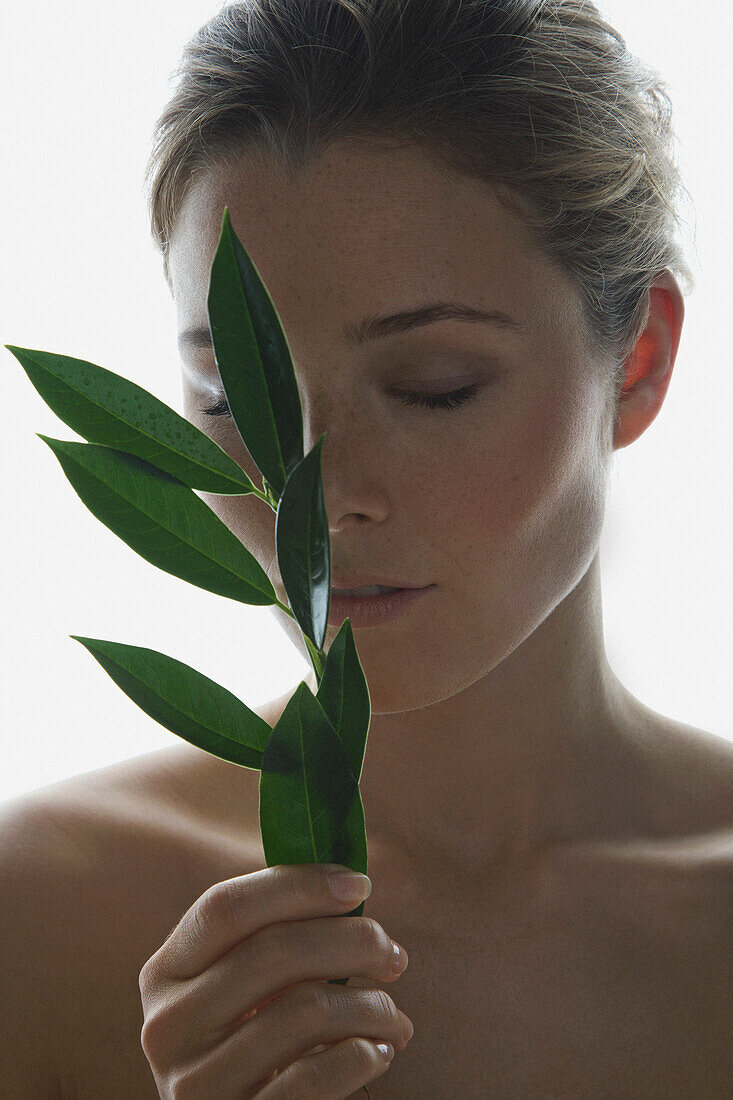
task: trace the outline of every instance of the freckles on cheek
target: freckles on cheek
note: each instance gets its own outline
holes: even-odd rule
[[[534,515],[554,496],[553,482],[562,480],[563,454],[562,428],[552,410],[539,400],[534,407],[524,409],[522,415],[500,425],[495,432],[488,432],[482,449],[473,448],[471,455],[463,460],[454,459],[450,491],[438,491],[446,526],[464,539],[472,534],[474,539],[499,542],[511,533],[518,534],[532,525]],[[431,485],[430,498],[435,496]]]
[[[531,469],[531,457],[525,448],[518,446],[515,453],[492,446],[487,448],[480,461],[465,465],[462,471],[461,483],[446,503],[446,507],[451,516],[451,522],[457,529],[468,528],[479,529],[488,536],[505,531],[526,508],[529,491],[527,481],[534,476]]]

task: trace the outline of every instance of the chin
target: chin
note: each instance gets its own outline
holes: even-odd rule
[[[373,715],[402,713],[422,709],[439,703],[463,690],[468,685],[455,669],[455,676],[444,666],[438,676],[431,675],[430,669],[422,664],[418,670],[408,664],[398,671],[392,666],[381,668],[370,668],[366,660],[362,660],[368,686]],[[357,635],[357,650],[359,644]]]

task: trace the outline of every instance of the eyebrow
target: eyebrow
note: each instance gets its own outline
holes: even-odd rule
[[[358,324],[348,324],[344,326],[343,336],[347,345],[353,347],[360,346],[368,341],[402,334],[416,328],[425,326],[447,320],[456,320],[472,323],[487,323],[506,330],[521,331],[522,327],[519,322],[502,311],[479,309],[460,302],[437,301],[414,309],[401,311],[394,314],[384,316],[372,315],[366,317]]]
[[[401,334],[417,328],[448,320],[489,324],[502,329],[517,332],[521,331],[524,326],[503,311],[478,309],[464,303],[440,301],[388,315],[369,315],[357,324],[346,324],[342,330],[343,338],[348,347],[358,347],[369,341]],[[200,348],[212,348],[209,327],[197,326],[181,332],[178,337],[178,345]]]

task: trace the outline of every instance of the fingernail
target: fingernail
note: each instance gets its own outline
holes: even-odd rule
[[[394,955],[392,967],[394,973],[401,973],[406,968],[408,961],[408,957],[406,951],[394,941],[392,941]]]
[[[353,872],[342,872],[328,874],[329,888],[336,899],[344,902],[363,900],[371,894],[372,885],[368,876]]]

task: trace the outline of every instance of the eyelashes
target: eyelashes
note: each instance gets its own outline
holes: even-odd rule
[[[211,416],[231,416],[230,411],[227,403],[225,399],[221,399],[219,402],[209,407],[200,406],[200,411]]]
[[[422,408],[452,410],[473,399],[477,394],[480,388],[479,384],[475,383],[462,388],[445,393],[427,393],[412,391],[392,391],[392,395],[408,406],[418,406]],[[211,407],[201,407],[200,411],[211,416],[229,416],[230,412],[226,399],[222,399]]]
[[[394,391],[394,395],[404,403],[408,405],[429,408],[454,409],[475,397],[480,387],[475,383],[465,387],[445,393],[428,393],[405,391]]]

